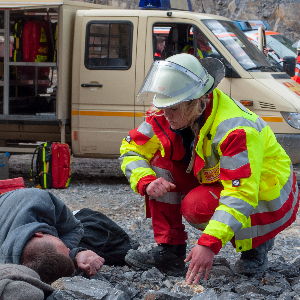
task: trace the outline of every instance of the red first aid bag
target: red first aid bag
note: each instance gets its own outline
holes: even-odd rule
[[[64,144],[53,142],[47,142],[38,146],[33,154],[31,162],[31,180],[34,181],[35,187],[46,189],[49,188],[64,188],[68,187],[70,181],[71,175],[71,170],[70,166],[71,162],[71,154],[70,149],[68,144]],[[34,167],[35,155],[36,157],[36,165],[34,171]]]
[[[13,190],[25,188],[24,181],[22,177],[20,177],[16,178],[3,180],[0,180],[0,195],[2,194]]]
[[[45,21],[33,20],[35,21],[26,21],[24,25],[23,34],[23,62],[45,62],[49,60],[49,56],[50,36],[49,24]]]
[[[53,143],[52,144],[52,187],[55,188],[65,188],[69,185],[71,173],[70,165],[71,161],[70,149],[68,145],[69,144]]]

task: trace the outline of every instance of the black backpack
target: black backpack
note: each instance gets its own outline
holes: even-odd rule
[[[52,188],[52,177],[51,173],[52,167],[52,142],[47,142],[38,146],[34,152],[33,155],[31,162],[31,167],[30,174],[31,180],[37,188],[44,188],[42,189]],[[35,172],[33,166],[35,157],[36,155],[36,159]]]
[[[20,20],[16,22],[15,23],[13,29],[14,41],[14,45],[13,58],[14,62],[21,62],[23,59],[23,30],[25,22],[25,20]]]

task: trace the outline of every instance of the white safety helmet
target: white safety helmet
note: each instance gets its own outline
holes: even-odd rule
[[[224,66],[220,60],[213,58],[206,58],[198,60],[195,56],[189,54],[182,53],[170,57],[164,61],[155,61],[152,65],[147,75],[137,96],[137,101],[142,101],[149,96],[149,93],[155,93],[153,100],[153,103],[156,107],[161,109],[174,106],[185,101],[191,101],[211,92],[217,86],[224,76]]]

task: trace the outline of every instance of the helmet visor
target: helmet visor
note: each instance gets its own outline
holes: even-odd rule
[[[151,95],[153,97],[155,93],[154,103],[158,108],[163,107],[168,107],[179,104],[180,102],[192,100],[201,96],[202,88],[211,80],[213,84],[213,78],[208,75],[207,71],[203,68],[201,75],[199,77],[187,69],[179,65],[169,61],[155,61],[152,65],[137,96],[137,101],[143,101]],[[204,91],[202,95],[205,95]],[[208,90],[208,88],[204,90]]]

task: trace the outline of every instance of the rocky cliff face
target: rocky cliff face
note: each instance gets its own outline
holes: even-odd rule
[[[224,16],[233,19],[239,19],[243,20],[250,19],[256,19],[265,20],[271,26],[270,30],[276,31],[281,33],[293,41],[299,40],[300,36],[300,0],[219,0],[215,1],[203,0],[202,1],[196,0],[192,0],[194,11],[210,13]]]
[[[251,19],[256,19],[265,20],[270,26],[270,30],[279,32],[294,42],[300,39],[300,0],[212,0],[191,0],[192,5],[195,12],[214,14],[224,16],[233,19],[238,19],[242,20]],[[90,0],[92,1],[84,0],[87,2],[92,2],[109,5],[121,8],[132,9],[138,8],[139,0]]]

